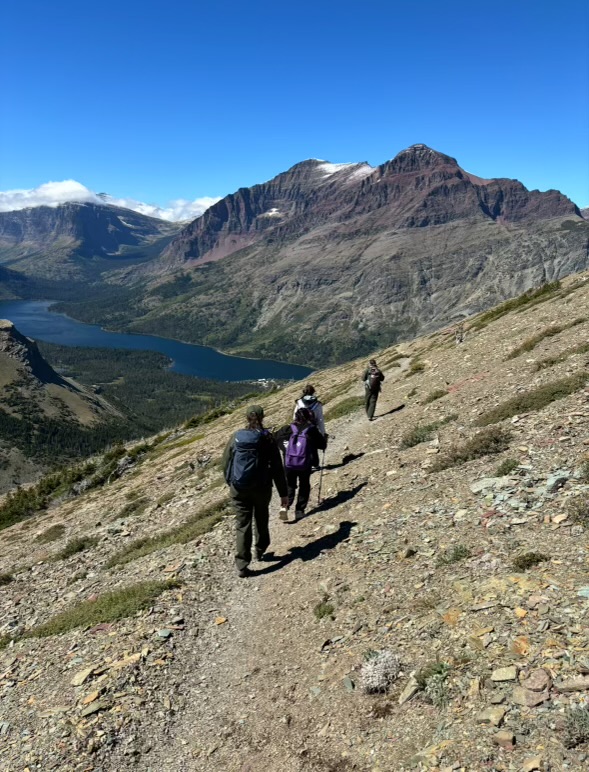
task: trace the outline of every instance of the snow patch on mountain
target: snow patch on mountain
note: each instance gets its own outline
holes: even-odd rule
[[[126,208],[144,215],[173,222],[193,220],[218,201],[219,197],[200,197],[193,200],[176,199],[161,207],[157,205],[145,203],[132,198],[119,198],[103,193],[98,194],[75,180],[70,179],[61,181],[45,183],[33,189],[17,189],[0,191],[0,212],[7,212],[43,206],[56,207],[66,203],[89,203]]]

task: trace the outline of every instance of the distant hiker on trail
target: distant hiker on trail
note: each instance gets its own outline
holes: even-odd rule
[[[256,529],[255,558],[261,561],[270,543],[269,524],[269,506],[272,494],[273,482],[281,499],[281,505],[285,512],[288,502],[286,477],[278,446],[270,433],[263,425],[264,411],[260,405],[252,405],[246,410],[247,427],[234,433],[224,450],[222,461],[226,481],[229,486],[236,514],[236,550],[235,561],[239,576],[243,579],[251,574],[248,567],[252,559],[253,521]]]
[[[313,420],[318,430],[325,439],[325,448],[327,442],[328,436],[326,432],[322,404],[316,396],[315,389],[311,384],[307,384],[303,389],[301,398],[296,401],[295,408],[293,414],[293,420],[295,420],[297,410],[303,408],[311,410]],[[319,454],[315,449],[312,466],[315,468],[319,467]]]
[[[310,497],[310,479],[314,457],[318,455],[318,450],[324,450],[326,446],[326,439],[315,424],[312,411],[308,408],[300,408],[296,411],[294,423],[284,430],[280,430],[285,439],[289,438],[285,453],[285,465],[288,490],[288,508],[292,507],[298,487],[298,494],[295,508],[294,521],[303,517]],[[288,513],[281,513],[281,520],[288,521]]]
[[[385,377],[381,370],[378,367],[375,359],[371,359],[368,366],[364,372],[363,379],[365,386],[365,407],[367,416],[370,421],[374,420],[374,414],[379,394],[381,390],[381,384]]]

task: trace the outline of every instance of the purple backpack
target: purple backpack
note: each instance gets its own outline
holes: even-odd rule
[[[308,426],[300,432],[297,424],[291,424],[292,433],[289,439],[285,455],[285,468],[297,471],[306,471],[310,469],[312,465],[312,447],[308,437],[308,432],[311,426]]]

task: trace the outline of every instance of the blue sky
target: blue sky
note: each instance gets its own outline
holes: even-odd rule
[[[581,206],[589,206],[589,5],[579,0],[558,4],[552,0],[499,0],[494,3],[373,0],[364,3],[324,0],[290,2],[229,0],[213,4],[184,0],[163,4],[145,0],[106,0],[96,3],[7,0],[0,11],[0,191],[34,188],[49,181],[76,180],[93,190],[163,205],[172,199],[222,195],[269,178],[304,158],[315,157],[335,162],[367,161],[375,166],[420,141],[455,157],[466,170],[485,177],[517,177],[529,188],[558,188]]]

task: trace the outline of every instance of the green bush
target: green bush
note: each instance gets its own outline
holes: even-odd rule
[[[519,466],[519,462],[515,459],[509,458],[501,462],[498,466],[495,471],[495,475],[498,477],[509,475],[513,471]]]
[[[589,350],[589,343],[583,343],[567,349],[557,356],[553,356],[537,361],[534,368],[539,371],[540,370],[546,369],[564,361],[573,355],[587,353]]]
[[[589,376],[584,373],[579,373],[543,385],[518,395],[506,401],[494,408],[482,414],[474,423],[478,426],[484,426],[504,420],[518,414],[540,410],[554,401],[562,399],[574,393],[584,387]]]
[[[560,280],[548,283],[545,283],[538,288],[529,290],[517,297],[509,300],[485,312],[475,319],[471,325],[471,329],[477,330],[483,328],[493,321],[500,318],[511,311],[522,309],[533,303],[551,299],[560,290],[561,286]]]
[[[450,448],[445,455],[437,460],[432,467],[432,471],[439,471],[462,464],[474,459],[502,452],[508,448],[511,437],[511,433],[499,427],[491,427],[478,433],[462,445]]]
[[[578,496],[569,501],[567,509],[570,520],[584,526],[585,528],[589,528],[589,499],[582,496]]]
[[[0,587],[5,586],[14,581],[14,577],[11,575],[7,573],[0,573]]]
[[[320,620],[326,617],[332,617],[334,613],[335,609],[334,605],[330,603],[328,598],[326,597],[315,606],[313,610],[316,618]]]
[[[518,556],[514,559],[513,564],[514,569],[518,571],[523,572],[532,567],[546,561],[551,559],[543,553],[535,552],[528,552],[530,553],[525,553]]]
[[[425,370],[425,365],[422,361],[417,358],[411,359],[410,365],[405,377],[408,378]]]
[[[133,615],[152,606],[155,600],[161,593],[182,586],[176,579],[166,581],[147,581],[122,587],[99,596],[96,600],[90,600],[84,601],[60,613],[47,622],[32,629],[23,636],[27,638],[39,638],[66,633],[76,628],[93,626],[97,624],[113,622]]]
[[[472,553],[470,549],[464,545],[459,544],[446,551],[438,557],[437,562],[438,567],[455,563],[471,557]]]
[[[506,358],[507,360],[515,358],[526,352],[533,350],[539,343],[549,337],[553,337],[562,332],[585,322],[586,318],[582,317],[576,319],[569,323],[561,325],[552,325],[533,336],[525,340],[522,344],[511,351]]]
[[[61,551],[52,556],[51,561],[55,562],[66,559],[93,547],[98,544],[98,538],[94,537],[85,536],[71,539]]]
[[[151,537],[144,537],[133,541],[122,550],[114,554],[106,563],[106,567],[112,567],[116,565],[123,565],[150,554],[156,551],[164,549],[175,544],[185,544],[210,531],[225,515],[229,514],[229,501],[226,499],[198,512],[182,524]]]
[[[333,407],[326,411],[325,416],[325,421],[335,420],[343,417],[361,408],[364,404],[364,397],[348,397],[343,400]]]
[[[459,418],[456,414],[452,414],[438,421],[427,424],[415,426],[404,434],[401,439],[400,446],[402,449],[412,447],[418,444],[431,440],[435,432],[441,427]]]

